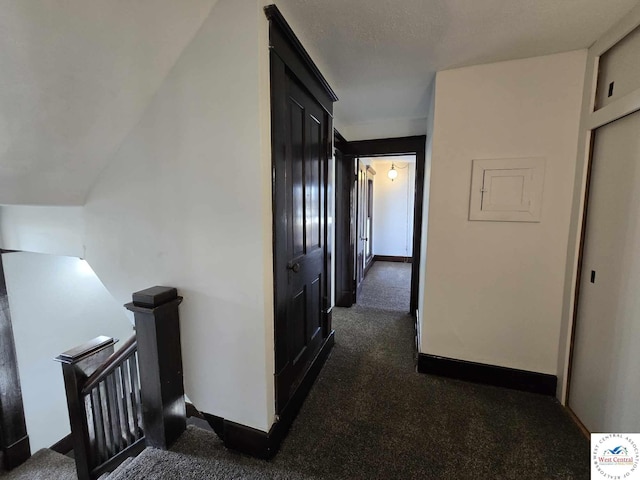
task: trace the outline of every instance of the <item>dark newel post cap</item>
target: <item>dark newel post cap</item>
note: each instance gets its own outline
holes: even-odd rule
[[[151,308],[155,308],[178,298],[177,289],[173,287],[155,286],[133,293],[132,298],[134,307]]]

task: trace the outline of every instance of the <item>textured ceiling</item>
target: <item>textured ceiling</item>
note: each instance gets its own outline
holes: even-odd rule
[[[349,141],[378,135],[386,129],[392,136],[424,133],[428,88],[435,71],[456,67],[549,54],[588,47],[636,4],[638,0],[275,0],[277,4],[304,44],[325,74],[340,98],[335,108],[336,124]]]
[[[193,37],[217,0],[5,0],[1,0],[0,13],[0,204],[83,204],[88,191],[110,157],[141,116],[148,103],[185,47]]]

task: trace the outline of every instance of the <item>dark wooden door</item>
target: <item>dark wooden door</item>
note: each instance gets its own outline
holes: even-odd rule
[[[325,205],[326,187],[327,143],[330,121],[327,113],[289,70],[283,67],[280,58],[272,55],[272,82],[285,94],[278,99],[273,111],[275,184],[274,193],[274,222],[276,298],[276,408],[279,413],[294,393],[321,347],[328,333],[324,312],[327,304],[326,285]]]

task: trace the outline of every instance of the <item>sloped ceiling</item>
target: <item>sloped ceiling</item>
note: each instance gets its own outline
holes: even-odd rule
[[[108,160],[137,121],[184,48],[194,36],[217,0],[2,0],[0,11],[0,204],[80,205]]]
[[[82,205],[95,180],[137,121],[187,44],[191,41],[217,0],[1,0],[0,19],[0,204],[47,205]],[[348,140],[424,133],[428,88],[435,71],[458,66],[533,56],[587,47],[636,4],[634,0],[275,0],[341,98],[336,107],[336,124]]]
[[[336,123],[347,140],[370,138],[386,131],[396,135],[424,134],[428,87],[436,71],[457,67],[550,54],[588,47],[636,4],[637,0],[312,0],[277,0],[276,3],[328,78],[340,98],[335,108]]]

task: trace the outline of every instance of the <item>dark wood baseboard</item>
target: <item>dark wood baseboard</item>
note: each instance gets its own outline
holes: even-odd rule
[[[54,444],[49,448],[54,451],[63,455],[66,455],[73,450],[73,438],[71,433],[70,433]]]
[[[265,460],[272,458],[277,452],[282,442],[286,436],[303,403],[328,357],[335,342],[335,332],[331,331],[318,354],[312,363],[304,378],[268,433],[203,412],[204,416],[216,433],[224,443],[226,447]]]
[[[473,382],[553,396],[556,396],[557,376],[546,374],[472,362],[442,357],[420,353],[418,360],[418,372],[423,373],[437,375]]]
[[[401,263],[412,263],[412,257],[398,256],[375,255],[374,254],[373,261],[375,261],[396,262]]]
[[[29,438],[26,434],[24,437],[3,449],[4,466],[6,470],[11,470],[17,467],[29,459],[31,455]]]

